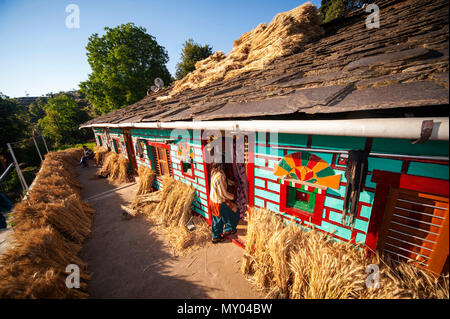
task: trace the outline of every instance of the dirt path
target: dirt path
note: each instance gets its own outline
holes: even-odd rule
[[[166,244],[164,236],[151,229],[150,225],[141,217],[128,220],[122,219],[121,204],[127,205],[133,198],[138,185],[134,184],[112,192],[100,198],[89,201],[96,210],[91,238],[87,240],[81,253],[82,259],[87,262],[91,277],[89,288],[90,298],[180,298],[184,299],[195,298],[260,298],[240,272],[241,260],[243,250],[230,242],[214,245],[210,244],[206,247],[181,257],[175,257],[170,254],[170,247]],[[94,178],[95,168],[79,169],[79,180],[85,187],[82,191],[83,199],[87,198],[116,188],[105,180]]]

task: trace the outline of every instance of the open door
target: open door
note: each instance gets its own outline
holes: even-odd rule
[[[136,160],[133,143],[132,141],[131,134],[129,129],[123,129],[122,132],[123,132],[124,138],[127,154],[133,173],[136,174],[138,173],[137,161]]]

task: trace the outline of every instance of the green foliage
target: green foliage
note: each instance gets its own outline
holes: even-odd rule
[[[47,98],[43,97],[39,97],[27,107],[30,115],[30,121],[33,123],[37,123],[39,119],[43,118],[45,116],[45,112],[44,107],[48,100]]]
[[[136,102],[146,96],[148,88],[154,84],[154,79],[158,77],[162,79],[166,85],[171,84],[171,76],[165,65],[169,59],[166,49],[159,45],[153,36],[149,35],[144,27],[137,27],[132,22],[112,28],[105,27],[106,34],[100,37],[97,33],[90,36],[88,41],[87,50],[88,61],[92,70],[87,81],[80,83],[81,91],[86,95],[93,107],[103,114],[126,106]]]
[[[14,169],[9,174],[9,176],[4,180],[2,182],[0,186],[0,192],[4,193],[7,198],[12,202],[15,203],[21,200],[21,194],[23,197],[24,193],[17,173]],[[34,179],[39,169],[39,167],[34,166],[33,168],[32,166],[22,169],[22,174],[26,181],[28,186],[30,186]]]
[[[28,118],[28,114],[25,108],[17,104],[17,102],[4,96],[0,98],[0,154],[3,158],[7,158],[8,151],[6,143],[14,143],[21,140],[29,134],[29,126],[27,123]]]
[[[84,145],[88,147],[89,149],[93,150],[96,145],[96,143],[94,142],[86,142],[86,143],[68,144],[59,146],[55,151],[62,151],[71,148],[80,148]]]
[[[199,43],[195,43],[193,39],[189,39],[184,43],[181,55],[181,61],[177,64],[176,69],[176,74],[175,76],[177,80],[184,78],[187,74],[195,70],[195,63],[204,59],[212,55],[212,48],[208,45],[201,46]]]
[[[365,4],[371,3],[371,0],[321,0],[321,6],[319,10],[322,18],[322,23],[326,23],[339,18],[343,17],[352,10],[361,8]]]
[[[45,117],[39,120],[39,124],[43,131],[44,136],[48,137],[58,145],[69,143],[75,143],[85,139],[87,132],[78,130],[78,125],[88,120],[88,114],[78,106],[74,98],[65,94],[61,94],[49,100],[48,103],[44,107],[46,115]]]

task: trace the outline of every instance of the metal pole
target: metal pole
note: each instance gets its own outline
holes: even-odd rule
[[[43,135],[41,134],[42,139],[44,143],[47,153],[49,152],[45,139]]]
[[[43,159],[37,143],[33,134],[32,138],[36,147],[38,153],[42,163]]]
[[[11,169],[14,165],[12,162],[8,167],[2,174],[0,177],[0,182],[2,181],[5,176],[6,178],[6,176]]]
[[[10,163],[7,169],[6,169],[0,177],[0,183],[3,179],[3,177],[4,179],[14,165],[12,162],[11,165]]]
[[[24,191],[28,191],[28,186],[23,176],[12,148],[10,144],[11,143],[7,143],[9,150],[13,159],[16,170],[22,185],[22,187]]]

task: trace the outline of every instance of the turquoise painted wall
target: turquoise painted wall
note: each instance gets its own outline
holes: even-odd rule
[[[256,134],[254,180],[254,203],[256,207],[266,208],[274,212],[296,221],[300,220],[280,211],[280,186],[277,182],[277,178],[273,173],[274,165],[284,156],[298,151],[288,149],[288,147],[307,147],[309,142],[311,148],[309,152],[318,156],[334,167],[335,173],[341,175],[341,185],[338,190],[328,189],[326,195],[321,224],[315,227],[320,230],[331,234],[337,240],[349,240],[353,237],[359,243],[364,243],[369,223],[371,217],[376,185],[371,179],[373,170],[381,170],[399,173],[406,169],[403,173],[449,180],[449,169],[448,165],[437,164],[412,161],[405,167],[403,160],[369,157],[369,172],[359,199],[359,212],[353,228],[346,222],[341,222],[343,203],[346,189],[345,166],[338,164],[338,156],[331,153],[313,152],[318,148],[332,151],[341,150],[364,150],[368,139],[361,137],[312,136],[291,134],[278,134],[276,142],[272,140],[266,141],[266,133]],[[196,196],[193,205],[193,209],[200,214],[207,217],[207,175],[203,161],[200,131],[188,131],[184,137],[177,138],[171,145],[170,150],[174,178],[192,186],[196,189]],[[429,141],[423,144],[413,144],[408,140],[373,138],[371,146],[371,152],[387,154],[440,156],[448,156],[449,142]],[[180,161],[177,154],[177,143],[187,142],[194,151],[194,177],[190,178],[182,174]],[[172,130],[144,129],[132,129],[131,132],[134,145],[140,139],[150,140],[155,142],[162,141],[171,137]],[[151,167],[152,155],[146,148],[143,159],[135,157],[139,166],[143,165]],[[122,138],[121,131],[117,129],[108,129],[111,137]],[[155,188],[162,188],[161,177],[155,179]],[[102,134],[102,129],[94,129],[95,134]]]
[[[344,198],[346,190],[345,167],[337,164],[338,156],[331,153],[314,152],[314,148],[326,149],[331,151],[342,150],[365,150],[367,139],[363,137],[344,137],[315,135],[310,138],[310,153],[317,155],[331,165],[335,165],[335,174],[341,174],[341,187],[337,190],[331,189],[327,190],[321,224],[313,226],[325,232],[330,233],[338,240],[349,240],[353,237],[360,243],[364,243],[370,219],[375,193],[376,184],[371,181],[371,175],[374,169],[400,173],[403,165],[403,160],[369,157],[369,171],[365,185],[359,199],[360,203],[359,214],[355,221],[353,231],[349,223],[341,222]],[[261,133],[256,136],[255,169],[255,206],[268,209],[297,221],[299,220],[280,211],[280,189],[274,186],[276,179],[272,171],[275,164],[284,156],[298,151],[289,149],[289,147],[308,147],[308,135],[279,134],[277,140],[267,139],[266,133]],[[448,156],[448,142],[429,141],[423,144],[412,144],[410,140],[387,139],[380,139],[374,138],[372,142],[371,152],[387,154],[416,155],[441,156]],[[407,174],[430,177],[449,180],[449,166],[411,161],[407,170]]]

